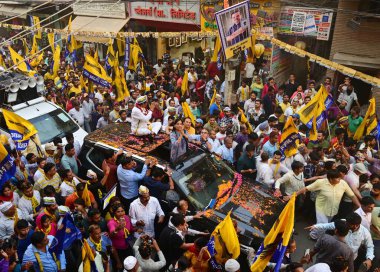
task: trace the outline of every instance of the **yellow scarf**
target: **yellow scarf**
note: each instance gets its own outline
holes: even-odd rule
[[[49,234],[51,230],[51,225],[49,225],[49,227],[45,230],[42,228],[40,228],[36,227],[36,231],[39,231],[45,233],[46,235],[50,235]]]
[[[127,238],[128,238],[128,237],[130,233],[129,231],[125,226],[123,232],[124,230],[124,237]],[[119,222],[118,218],[117,220],[115,216],[114,219],[119,225],[120,220]]]
[[[40,272],[43,272],[44,270],[42,262],[40,257],[40,253],[38,252],[34,252],[35,257],[38,263],[40,270]],[[60,262],[57,258],[55,254],[56,253],[51,253],[51,255],[53,258],[57,266],[58,272],[61,268]]]
[[[27,197],[26,195],[22,196],[27,200],[31,201],[33,212],[34,213],[38,212],[36,210],[36,209],[40,204],[37,199],[34,195],[31,197]]]
[[[273,175],[275,177],[280,167],[280,162],[278,162],[275,167]],[[273,160],[272,158],[269,162],[269,166],[271,166],[271,165],[273,161]]]
[[[50,214],[46,209],[45,207],[44,212],[44,213],[50,217],[52,221],[57,222],[57,218],[56,217],[54,214]]]
[[[241,100],[243,101],[247,100],[245,94],[245,88],[249,87],[248,86],[244,88],[243,86],[241,89]]]
[[[76,187],[74,183],[73,185],[73,183],[66,180],[63,181],[69,186],[75,190],[73,191],[76,191]]]
[[[91,242],[95,245],[96,249],[96,251],[101,252],[102,250],[102,238],[101,238],[99,243],[96,243],[91,237],[91,235],[89,238]]]

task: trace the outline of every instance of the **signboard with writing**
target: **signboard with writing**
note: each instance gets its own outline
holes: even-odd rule
[[[114,18],[126,19],[126,11],[125,4],[123,3],[91,3],[91,5],[90,5],[86,2],[82,3],[77,3],[73,5],[73,11],[74,15],[93,16],[105,17]]]
[[[187,24],[191,24],[200,25],[200,5],[198,1],[177,0],[159,1],[154,0],[145,1],[129,2],[128,9],[130,18],[134,19],[149,20],[161,22],[176,23]]]
[[[320,40],[328,40],[331,28],[331,25],[333,17],[333,11],[330,9],[322,9],[308,8],[298,7],[286,6],[281,8],[281,11],[278,32],[282,34],[300,35],[303,36],[314,37]],[[300,32],[300,26],[303,20],[303,30],[304,31]],[[294,21],[294,14],[297,13],[295,18],[302,21],[297,22]],[[306,13],[305,17],[299,17],[300,13]],[[296,27],[293,29],[294,23],[296,23]]]
[[[293,15],[291,26],[291,31],[295,33],[302,33],[304,32],[304,28],[306,17],[306,13],[302,12],[294,12]]]
[[[318,29],[317,38],[319,40],[325,40],[325,41],[329,40],[330,29],[331,29],[333,13],[327,13],[322,15],[322,19]]]

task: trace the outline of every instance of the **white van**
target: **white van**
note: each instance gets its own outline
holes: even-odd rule
[[[63,144],[66,144],[65,134],[72,132],[76,141],[77,139],[81,145],[87,132],[80,127],[70,116],[69,114],[53,103],[46,101],[44,97],[38,97],[38,98],[19,104],[13,106],[9,109],[30,122],[36,127],[42,145],[53,141],[56,136],[62,138]],[[3,118],[1,118],[0,127],[1,132],[9,136],[9,133]]]

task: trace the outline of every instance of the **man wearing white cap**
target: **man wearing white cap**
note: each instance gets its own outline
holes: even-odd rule
[[[57,149],[57,147],[55,146],[53,142],[45,144],[45,151],[47,155],[46,160],[47,163],[54,163],[55,165],[55,160],[54,156],[55,152]]]
[[[163,223],[165,215],[163,211],[157,198],[150,196],[148,187],[143,186],[139,186],[139,198],[133,201],[130,206],[129,213],[132,223],[136,228],[135,237],[138,238],[143,233],[148,235],[151,237],[155,237],[154,223],[156,216],[159,217],[158,223]]]
[[[10,238],[14,233],[14,228],[17,221],[21,219],[25,219],[25,218],[21,210],[17,209],[15,205],[14,205],[10,202],[3,202],[0,206],[0,239],[3,240],[7,238]]]
[[[153,108],[152,105],[150,111],[147,107],[147,96],[142,96],[137,99],[135,106],[132,110],[131,116],[132,120],[131,125],[131,129],[132,133],[138,136],[148,135],[152,133],[152,132],[149,128],[149,122],[152,117]]]
[[[123,272],[140,272],[141,270],[137,261],[137,260],[134,256],[130,256],[126,258],[123,263],[124,268]]]
[[[234,259],[229,259],[225,264],[225,271],[228,272],[236,272],[240,271],[240,264]]]

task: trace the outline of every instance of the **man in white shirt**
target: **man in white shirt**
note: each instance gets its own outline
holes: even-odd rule
[[[216,151],[216,155],[217,153],[222,159],[232,163],[234,162],[233,149],[232,147],[233,141],[231,138],[227,137],[224,140],[224,145],[220,146]]]
[[[245,66],[245,71],[244,80],[247,82],[248,86],[251,86],[253,77],[254,75],[255,67],[253,63],[247,62]]]
[[[74,108],[73,108],[69,111],[69,115],[78,123],[78,125],[84,129],[85,129],[84,125],[85,119],[85,115],[83,110],[80,106],[80,103],[77,101],[73,101],[72,105],[73,103]]]
[[[195,83],[197,82],[198,78],[197,74],[194,70],[194,67],[190,67],[188,74],[188,81],[189,91],[191,91],[195,89]]]
[[[363,197],[360,202],[361,203],[361,207],[354,211],[362,218],[361,225],[370,231],[370,227],[372,218],[372,212],[375,206],[375,203],[372,197],[369,196]]]
[[[157,198],[150,196],[148,187],[143,186],[139,186],[139,197],[131,203],[129,211],[129,215],[131,219],[132,224],[137,230],[135,233],[135,237],[138,238],[143,234],[147,234],[151,237],[155,237],[154,222],[157,215],[159,224],[163,223],[165,215],[161,207]]]
[[[216,138],[216,134],[215,130],[211,130],[209,134],[209,136],[208,140],[212,147],[211,151],[212,153],[217,151],[217,150],[220,146],[221,145],[219,140]]]
[[[18,207],[26,217],[25,219],[30,223],[34,223],[35,218],[38,214],[39,211],[41,207],[40,205],[41,201],[40,193],[36,190],[33,190],[33,188],[32,184],[28,183],[24,183],[21,187],[23,194],[18,203]]]
[[[250,99],[246,100],[244,104],[244,108],[245,114],[247,117],[250,110],[254,110],[255,108],[256,99],[256,95],[255,92],[252,92],[250,95]]]
[[[95,111],[94,101],[93,103],[93,101],[89,99],[88,93],[84,93],[83,95],[84,99],[82,103],[82,108],[85,116],[84,125],[86,132],[90,133],[91,132],[91,128],[90,124],[91,120],[91,113]]]
[[[303,171],[304,170],[304,166],[301,162],[297,161],[294,161],[291,165],[292,171],[289,172],[284,175],[280,178],[276,180],[275,185],[275,195],[277,196],[281,196],[282,194],[280,190],[280,186],[283,185],[284,193],[289,196],[301,189],[305,187]]]
[[[157,75],[160,75],[162,73],[162,69],[165,67],[162,63],[162,59],[158,59],[158,63],[153,66],[153,68],[157,71]]]

